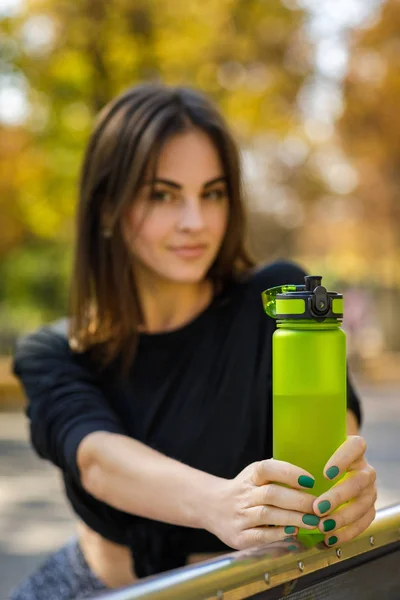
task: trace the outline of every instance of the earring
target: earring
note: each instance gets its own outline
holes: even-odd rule
[[[105,227],[104,229],[103,227],[102,233],[103,237],[108,239],[112,237],[113,231],[111,227]]]

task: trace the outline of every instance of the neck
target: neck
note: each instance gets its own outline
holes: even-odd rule
[[[182,283],[159,279],[155,280],[137,278],[139,299],[143,316],[143,322],[138,330],[149,333],[164,332],[178,328],[188,323],[207,307],[212,298],[213,292],[212,282],[205,280],[195,283]]]

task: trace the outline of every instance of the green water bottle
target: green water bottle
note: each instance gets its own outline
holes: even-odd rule
[[[335,292],[329,292],[321,284],[322,276],[305,276],[305,285],[288,284],[263,291],[262,298],[265,312],[277,321],[277,328],[273,335],[272,362],[273,400],[273,457],[278,460],[286,461],[303,468],[315,477],[315,485],[310,492],[317,497],[325,492],[335,483],[324,478],[323,470],[327,461],[346,438],[346,337],[341,327],[343,316],[343,296]]]

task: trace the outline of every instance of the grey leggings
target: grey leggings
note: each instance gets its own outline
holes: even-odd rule
[[[11,591],[8,600],[72,600],[84,598],[89,598],[97,593],[108,589],[96,576],[91,570],[84,557],[76,537],[69,539],[67,543],[57,551],[46,558],[43,564],[18,586]]]

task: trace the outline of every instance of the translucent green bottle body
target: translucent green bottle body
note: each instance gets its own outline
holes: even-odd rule
[[[339,322],[332,319],[321,323],[305,320],[291,320],[278,322],[278,328],[273,335],[273,457],[278,460],[286,461],[299,466],[311,473],[315,479],[315,487],[308,492],[318,497],[336,483],[326,480],[323,475],[324,466],[335,451],[346,440],[346,338]]]

